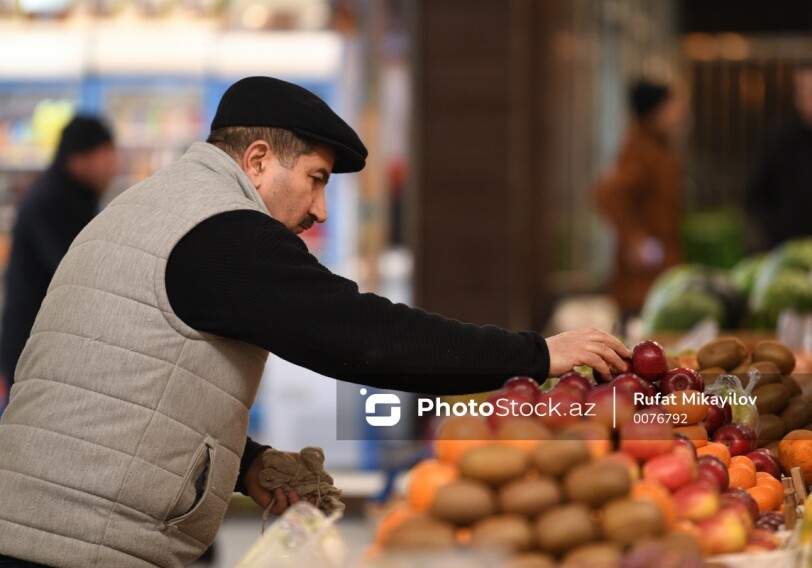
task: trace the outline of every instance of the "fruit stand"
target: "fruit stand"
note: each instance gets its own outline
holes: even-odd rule
[[[604,378],[575,370],[540,386],[527,376],[514,378],[489,397],[481,415],[450,416],[437,429],[433,457],[413,467],[404,497],[392,506],[378,527],[376,541],[366,555],[370,566],[414,565],[415,553],[457,554],[460,558],[498,552],[496,565],[512,567],[674,566],[805,566],[804,544],[812,535],[803,518],[807,487],[812,481],[812,402],[802,389],[803,378],[793,375],[797,361],[791,350],[775,340],[720,336],[693,353],[669,353],[656,341],[639,342],[623,372]],[[500,408],[519,410],[501,415]]]

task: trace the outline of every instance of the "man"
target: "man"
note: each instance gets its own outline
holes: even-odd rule
[[[97,118],[86,116],[75,116],[62,130],[54,160],[48,169],[36,180],[21,202],[13,232],[12,251],[6,275],[6,294],[2,317],[2,333],[0,337],[0,371],[9,383],[13,383],[15,367],[33,325],[35,317],[58,264],[79,232],[96,214],[100,197],[115,176],[116,156],[111,131]]]
[[[769,249],[791,238],[812,235],[812,219],[809,214],[812,204],[812,109],[812,63],[801,64],[795,74],[795,114],[774,139],[761,162],[759,168],[746,193],[746,202],[748,214],[760,232],[761,244]]]
[[[545,341],[540,335],[465,324],[359,292],[354,283],[334,275],[316,261],[296,235],[327,218],[325,187],[331,174],[363,169],[367,151],[353,130],[313,94],[297,86],[267,77],[250,77],[230,86],[219,104],[208,143],[195,143],[179,161],[120,195],[77,238],[56,273],[22,357],[8,409],[0,422],[0,554],[57,567],[179,567],[195,559],[214,538],[236,483],[263,508],[278,500],[273,512],[280,513],[298,496],[267,492],[257,483],[261,465],[256,444],[245,441],[249,408],[253,402],[268,352],[332,377],[380,387],[441,394],[474,392],[498,388],[512,373],[546,377],[585,362],[606,374],[629,353],[616,339],[596,330],[565,333]]]
[[[667,86],[641,80],[634,83],[629,92],[633,121],[615,167],[600,180],[596,189],[598,211],[611,223],[616,235],[615,265],[610,282],[610,292],[617,302],[625,319],[639,313],[651,284],[662,271],[682,261],[679,231],[681,204],[679,157],[674,149],[674,139],[678,134],[684,119],[684,108]]]

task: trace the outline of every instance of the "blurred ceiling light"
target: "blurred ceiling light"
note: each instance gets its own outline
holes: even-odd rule
[[[718,36],[719,49],[722,57],[726,59],[740,61],[746,59],[750,53],[750,47],[749,43],[742,35],[735,33],[723,33]]]
[[[711,35],[703,33],[694,33],[686,35],[681,42],[683,52],[690,58],[705,61],[710,61],[717,58],[719,48],[716,41]]]
[[[242,15],[242,25],[246,28],[256,30],[264,28],[270,16],[270,10],[264,3],[255,3],[246,7]]]

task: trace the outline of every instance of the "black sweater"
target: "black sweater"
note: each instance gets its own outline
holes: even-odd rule
[[[433,394],[456,394],[480,392],[499,388],[508,377],[519,374],[545,379],[549,370],[549,354],[545,340],[536,332],[512,333],[497,327],[467,324],[392,302],[373,294],[359,292],[356,283],[331,273],[309,253],[303,241],[279,222],[262,213],[243,210],[219,214],[197,225],[175,246],[168,261],[165,278],[168,297],[174,311],[189,327],[257,345],[289,361],[330,377],[386,389]],[[242,477],[254,458],[265,447],[247,439],[237,490],[246,493]]]
[[[549,370],[549,355],[545,340],[536,332],[513,333],[497,327],[467,324],[387,300],[372,293],[360,293],[355,283],[330,272],[309,253],[303,241],[281,223],[261,213],[243,210],[218,214],[193,228],[172,250],[166,270],[166,288],[173,310],[191,328],[255,344],[290,362],[333,378],[380,388],[439,395],[483,392],[499,388],[507,378],[519,374],[545,379]]]

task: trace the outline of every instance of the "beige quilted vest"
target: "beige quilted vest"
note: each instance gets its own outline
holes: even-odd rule
[[[268,213],[254,187],[232,159],[211,144],[197,143],[176,163],[123,193],[80,233],[57,270],[17,368],[9,406],[0,421],[0,553],[59,567],[174,567],[186,565],[207,549],[219,527],[236,482],[247,429],[248,411],[254,399],[268,353],[252,345],[194,331],[174,315],[166,296],[164,274],[169,254],[179,239],[204,219],[228,210],[247,209]]]

